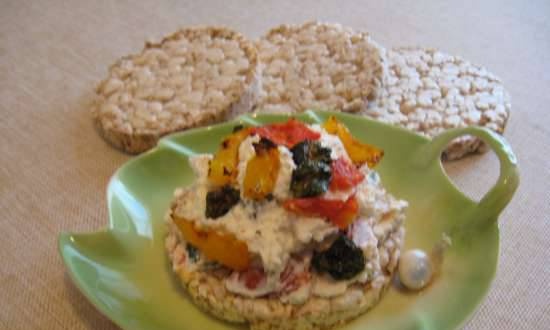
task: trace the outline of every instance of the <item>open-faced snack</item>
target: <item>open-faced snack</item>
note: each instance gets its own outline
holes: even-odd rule
[[[225,320],[250,324],[252,329],[313,329],[328,328],[359,316],[379,301],[395,270],[404,238],[404,224],[407,202],[395,198],[382,187],[379,176],[372,168],[383,158],[383,151],[353,137],[344,124],[331,116],[323,125],[307,125],[294,119],[258,127],[238,127],[221,142],[220,149],[214,154],[201,154],[189,157],[189,162],[196,176],[193,185],[177,189],[166,218],[168,229],[165,245],[173,269],[195,303],[209,313]]]
[[[281,25],[271,30],[256,43],[259,59],[263,66],[262,75],[262,94],[256,110],[262,112],[299,112],[309,109],[329,110],[351,112],[358,112],[365,109],[369,98],[374,98],[373,92],[380,87],[384,74],[384,49],[371,39],[368,34],[354,31],[341,25],[313,22],[309,22],[302,25]]]
[[[476,66],[465,60],[433,49],[415,48],[397,48],[387,52],[389,69],[383,86],[376,94],[376,99],[371,102],[364,114],[378,120],[403,127],[432,138],[447,129],[475,125],[485,127],[502,134],[505,128],[511,108],[510,97],[497,77],[484,68]],[[458,159],[469,153],[485,151],[483,141],[470,135],[455,139],[446,149],[443,156],[449,159]]]
[[[242,113],[252,109],[259,92],[258,62],[254,45],[240,34],[225,28],[205,27],[183,29],[163,39],[158,43],[147,43],[141,53],[124,57],[111,66],[107,78],[98,85],[94,105],[92,109],[95,125],[102,136],[115,147],[130,153],[138,153],[155,146],[159,137],[180,130],[212,123],[228,118],[234,113]]]

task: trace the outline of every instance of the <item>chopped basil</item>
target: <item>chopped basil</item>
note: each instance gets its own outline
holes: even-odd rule
[[[199,258],[199,252],[197,248],[189,243],[186,244],[186,249],[188,256],[189,257],[191,261],[196,262]]]
[[[296,165],[298,166],[306,161],[317,161],[325,163],[329,165],[331,164],[331,152],[330,148],[322,147],[320,143],[316,141],[309,140],[305,140],[292,147],[291,151],[293,155],[293,159]]]
[[[271,149],[277,148],[277,145],[270,140],[262,137],[259,142],[253,144],[254,149],[257,155],[265,154],[267,152]]]
[[[211,191],[207,193],[206,200],[206,206],[205,215],[207,218],[211,218],[215,219],[224,215],[235,205],[239,202],[240,198],[240,190],[235,189],[228,185],[225,185],[217,190]]]
[[[312,261],[312,265],[317,272],[327,272],[334,280],[346,280],[352,278],[365,269],[365,258],[362,250],[358,247],[345,234],[341,234],[326,251],[319,252],[315,252]]]
[[[331,177],[331,167],[325,163],[318,161],[305,161],[298,166],[292,173],[291,184],[290,189],[295,197],[301,198],[306,197],[312,197],[320,195],[327,191]]]
[[[235,126],[234,125],[232,132],[234,133],[239,131],[243,129],[244,129],[244,125],[240,124]]]
[[[330,166],[332,161],[330,155],[332,151],[328,148],[322,147],[318,141],[304,140],[294,146],[291,150],[296,167],[292,174],[291,185],[290,189],[295,197],[301,198],[306,197],[312,197],[320,195],[327,191],[331,177],[331,168]]]

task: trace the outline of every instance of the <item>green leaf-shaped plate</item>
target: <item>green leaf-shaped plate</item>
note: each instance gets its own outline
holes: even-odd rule
[[[432,285],[418,293],[407,293],[391,288],[379,304],[372,310],[341,328],[346,329],[454,329],[464,322],[484,297],[489,287],[497,265],[499,239],[497,223],[498,215],[510,200],[518,184],[518,177],[515,157],[508,145],[501,137],[487,130],[473,127],[448,131],[431,140],[401,129],[352,115],[334,113],[359,139],[383,148],[386,154],[377,168],[384,184],[391,193],[410,202],[406,226],[407,230],[405,248],[417,248],[430,249],[444,231],[452,236],[453,244],[446,257],[442,273]],[[234,121],[201,129],[196,129],[172,135],[161,140],[156,148],[133,159],[119,169],[112,178],[108,187],[109,227],[96,233],[78,234],[63,233],[59,238],[59,249],[68,271],[74,282],[88,299],[103,313],[121,327],[127,329],[225,329],[239,327],[218,320],[201,311],[190,302],[171,271],[164,249],[165,228],[163,216],[169,205],[174,188],[190,184],[195,179],[186,158],[194,153],[215,152],[222,138],[238,123],[255,125],[286,120],[289,116],[264,114],[241,117]],[[472,201],[457,190],[444,173],[440,161],[441,151],[454,137],[470,134],[480,137],[494,149],[501,163],[500,176],[496,184],[479,203]],[[333,113],[309,111],[295,117],[308,123],[321,122]]]

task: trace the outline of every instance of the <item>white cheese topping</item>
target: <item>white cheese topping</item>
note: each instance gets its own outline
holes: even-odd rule
[[[212,160],[213,156],[209,154],[201,154],[189,157],[189,163],[193,171],[197,178],[197,184],[206,184],[206,180],[208,176],[209,162]]]
[[[290,294],[282,296],[281,299],[282,302],[297,305],[302,304],[307,301],[311,293],[312,287],[311,281],[301,286],[296,290],[292,291]]]
[[[351,284],[358,283],[365,283],[373,278],[376,271],[379,271],[379,267],[378,258],[374,258],[366,262],[365,269],[354,277],[348,280],[340,280],[336,281],[327,275],[321,275],[315,276],[312,285],[312,293],[317,296],[326,298],[333,297],[343,294]]]
[[[374,171],[370,170],[366,165],[361,168],[361,170],[365,175],[365,179],[356,188],[356,198],[360,208],[359,213],[367,218],[373,216],[376,218],[377,222],[381,220],[383,216],[389,212],[399,212],[403,211],[407,208],[408,204],[406,201],[396,199],[386,192],[386,191],[381,185],[377,175],[373,175]]]
[[[321,276],[316,276],[313,282],[313,286],[312,291],[316,296],[323,297],[332,297],[337,296],[343,294],[346,290],[348,285],[348,281],[343,280],[339,281],[336,281],[326,275],[319,275]]]
[[[246,168],[249,160],[250,160],[256,155],[255,150],[253,144],[260,142],[260,136],[256,135],[248,137],[242,141],[239,147],[238,156],[239,157],[237,181],[240,187],[244,186],[243,185],[244,179],[246,172]],[[241,188],[241,198],[243,198],[243,191]]]
[[[310,125],[309,128],[321,134],[319,141],[323,147],[330,148],[331,150],[331,158],[334,160],[342,157],[347,160],[350,160],[349,156],[342,142],[337,136],[329,134],[326,130],[316,123],[315,125]]]
[[[278,146],[278,149],[280,157],[280,167],[276,182],[274,189],[273,194],[278,200],[282,200],[287,199],[292,197],[290,190],[291,179],[293,171],[296,167],[292,157],[292,153],[284,146]]]
[[[177,197],[176,205],[174,211],[174,215],[188,220],[193,221],[197,224],[199,223],[195,219],[205,219],[206,197],[208,190],[207,184],[201,185],[195,185],[182,189]]]
[[[371,225],[367,219],[361,218],[357,220],[352,224],[351,232],[352,240],[359,248],[364,249],[371,247],[376,248],[378,242],[372,230]]]
[[[293,229],[293,233],[296,239],[302,244],[306,244],[312,241],[320,242],[326,237],[338,231],[338,228],[330,224],[323,219],[319,218],[296,217],[296,220],[292,222]]]
[[[350,159],[346,151],[344,146],[340,140],[337,136],[333,135],[323,132],[321,135],[320,142],[322,146],[331,149],[331,159],[335,160],[341,157],[349,161]]]
[[[253,289],[249,289],[243,281],[239,279],[239,273],[233,272],[229,277],[224,280],[225,288],[231,292],[237,293],[249,297],[259,297],[267,294],[276,290],[279,284],[278,280],[274,280],[274,277],[269,277],[262,280],[257,287]]]
[[[328,190],[322,195],[322,198],[332,200],[338,200],[345,201],[349,199],[356,191],[356,189],[354,188],[349,188],[351,189],[334,191]]]
[[[302,250],[304,246],[312,241],[321,241],[328,235],[339,230],[324,219],[298,216],[288,212],[275,201],[259,203],[252,202],[240,203],[236,205],[225,215],[216,219],[207,219],[204,215],[204,208],[206,191],[205,187],[196,187],[192,190],[188,190],[175,210],[176,215],[183,217],[192,221],[200,228],[204,227],[218,229],[231,233],[239,240],[246,242],[249,251],[260,256],[266,271],[276,273],[282,271],[290,254]]]

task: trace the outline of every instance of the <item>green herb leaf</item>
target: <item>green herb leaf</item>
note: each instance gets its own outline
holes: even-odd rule
[[[244,129],[244,125],[240,124],[239,124],[235,126],[234,125],[232,132],[233,133],[237,132],[243,129]]]
[[[299,198],[308,197],[312,197],[320,195],[327,191],[328,189],[331,177],[331,170],[330,166],[323,162],[317,161],[309,161],[309,160],[299,164],[292,174],[290,189],[295,197]]]
[[[199,252],[197,248],[189,243],[187,243],[186,246],[186,250],[189,257],[191,261],[196,262],[199,258]]]
[[[365,269],[365,258],[362,250],[358,247],[344,234],[340,234],[340,235],[327,250],[314,253],[312,260],[313,267],[318,273],[327,272],[330,276],[336,280],[346,280],[352,278]]]
[[[211,218],[215,219],[224,215],[235,205],[239,202],[240,198],[240,190],[235,189],[228,185],[226,185],[217,190],[208,192],[206,198],[206,206],[205,215],[207,218]]]
[[[296,165],[299,165],[306,161],[317,161],[325,163],[329,165],[331,164],[331,152],[330,148],[322,147],[319,141],[305,140],[292,147],[291,151],[293,155],[293,159]]]
[[[291,185],[290,189],[295,197],[299,198],[319,196],[328,190],[329,184],[331,177],[331,164],[332,160],[330,156],[331,152],[330,148],[322,147],[318,141],[305,140],[295,145],[291,150],[294,162],[297,166],[292,174]]]

